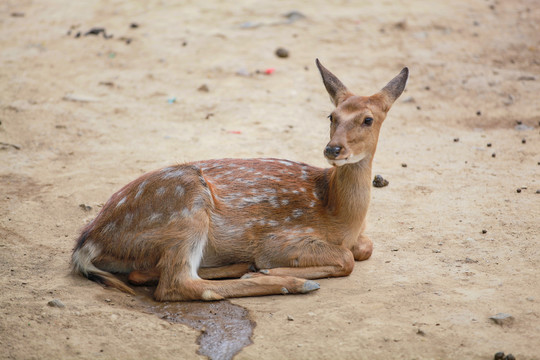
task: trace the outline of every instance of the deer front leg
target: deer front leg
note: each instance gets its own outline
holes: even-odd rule
[[[321,240],[310,238],[304,238],[294,243],[286,240],[284,244],[278,241],[274,241],[267,243],[265,254],[273,254],[265,260],[264,256],[256,262],[257,267],[261,268],[260,272],[267,275],[276,276],[291,276],[306,279],[316,279],[330,277],[335,277],[348,276],[352,271],[354,267],[354,260],[353,253],[349,250],[333,244],[329,244]]]
[[[372,253],[373,249],[373,243],[371,239],[366,235],[361,233],[355,245],[351,248],[351,252],[352,252],[356,261],[361,261],[369,259]]]

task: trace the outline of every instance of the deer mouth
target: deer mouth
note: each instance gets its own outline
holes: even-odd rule
[[[362,161],[366,156],[365,152],[357,155],[351,154],[345,158],[343,159],[329,159],[327,158],[328,163],[333,166],[335,167],[339,167],[348,164],[353,164]]]

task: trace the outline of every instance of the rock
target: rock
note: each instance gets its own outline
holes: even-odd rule
[[[387,186],[389,183],[389,181],[385,179],[380,175],[376,175],[373,180],[373,186],[379,188]]]
[[[509,325],[513,323],[514,319],[515,318],[511,315],[506,313],[499,313],[489,318],[491,320],[496,324],[501,326],[505,325]]]
[[[287,315],[287,320],[290,321],[294,321],[294,319],[291,315]]]
[[[281,58],[285,58],[289,57],[289,51],[286,49],[281,47],[277,49],[276,49],[275,53],[277,57]]]
[[[505,356],[504,359],[505,360],[515,360],[515,357],[511,354],[509,354]]]
[[[422,330],[419,328],[418,327],[416,334],[422,336],[426,336],[426,333]]]
[[[205,84],[204,84],[200,86],[197,90],[201,92],[209,92],[209,87]]]
[[[79,206],[82,210],[87,211],[93,210],[91,209],[93,208],[89,205],[87,205],[83,203],[84,204],[80,204]]]
[[[457,137],[452,140],[455,142],[459,142],[459,138]]]
[[[66,306],[58,299],[54,299],[48,302],[48,306],[52,307],[63,308]]]
[[[495,360],[503,360],[504,356],[504,352],[497,352],[496,354],[495,352],[494,359]]]
[[[401,165],[404,169],[405,167],[406,169],[407,165],[406,163],[402,163]]]

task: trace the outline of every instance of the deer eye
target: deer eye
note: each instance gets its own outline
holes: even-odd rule
[[[328,117],[330,121],[331,125],[335,125],[336,124],[336,120],[334,116],[331,113]]]
[[[373,118],[370,117],[366,117],[364,120],[363,124],[368,125],[366,126],[371,126],[373,122]]]

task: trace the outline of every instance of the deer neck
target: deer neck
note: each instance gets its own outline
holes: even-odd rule
[[[368,155],[359,162],[352,164],[348,164],[338,167],[332,168],[329,175],[328,194],[328,201],[327,205],[332,215],[337,217],[340,223],[348,227],[354,233],[359,234],[366,215],[370,200],[371,187],[372,155]]]

